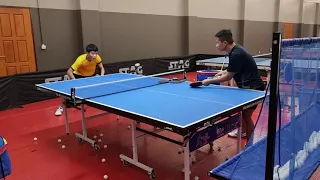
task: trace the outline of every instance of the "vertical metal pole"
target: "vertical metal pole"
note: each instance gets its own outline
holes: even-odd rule
[[[84,104],[81,104],[81,108],[82,120],[82,125],[83,135],[86,139],[87,137],[87,135],[86,122],[84,108]]]
[[[63,110],[65,118],[65,123],[66,133],[68,136],[70,132],[69,125],[68,115],[67,108],[67,101],[65,98],[62,103]]]
[[[273,180],[274,156],[276,132],[277,117],[278,105],[278,101],[279,93],[278,95],[279,75],[279,68],[280,60],[281,48],[282,38],[281,33],[273,33],[272,48],[272,58],[271,67],[270,88],[270,100],[269,107],[268,126],[267,145],[266,156],[266,160],[265,179],[268,180]]]
[[[184,180],[190,180],[190,160],[189,141],[184,148]]]
[[[133,156],[133,160],[137,162],[138,162],[138,154],[137,150],[136,135],[136,121],[132,121],[132,142]]]
[[[239,153],[241,149],[241,142],[242,128],[242,112],[240,112],[240,116],[239,123],[238,131],[237,140],[238,140],[237,145],[237,152]]]

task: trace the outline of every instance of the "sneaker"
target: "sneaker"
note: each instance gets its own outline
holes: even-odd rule
[[[56,116],[58,116],[62,115],[63,111],[63,107],[61,106],[59,106],[55,113]]]
[[[229,133],[228,132],[228,136],[233,137],[238,137],[238,130],[237,129],[233,131]],[[246,132],[241,131],[243,132],[242,133],[241,137],[243,138],[247,136]]]

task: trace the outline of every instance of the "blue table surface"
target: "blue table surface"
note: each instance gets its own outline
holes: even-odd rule
[[[236,107],[241,106],[249,101],[265,97],[265,92],[259,91],[241,89],[234,87],[215,85],[204,86],[199,88],[190,88],[189,82],[177,83],[179,84],[169,83],[123,92],[105,96],[95,97],[87,100],[87,101],[104,106],[110,107],[130,113],[136,114],[179,127],[183,128],[204,120],[220,113]],[[123,79],[139,77],[137,75],[129,74],[114,74],[104,76],[73,80],[42,84],[38,85],[40,87],[46,88],[56,92],[68,95],[70,94],[70,88],[73,87],[84,86],[97,83],[115,81]],[[92,93],[93,93],[97,90],[93,86]]]

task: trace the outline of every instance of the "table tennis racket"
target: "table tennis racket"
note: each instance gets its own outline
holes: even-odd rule
[[[198,81],[190,83],[190,86],[193,87],[198,87],[203,85],[202,82],[203,81]]]

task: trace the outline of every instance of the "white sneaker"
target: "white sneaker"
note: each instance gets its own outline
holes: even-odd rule
[[[228,132],[228,136],[233,137],[238,137],[238,130],[237,129],[233,131],[229,133]],[[247,136],[246,132],[241,131],[243,132],[242,133],[241,137],[243,138]]]
[[[59,106],[55,113],[56,116],[58,116],[62,115],[63,111],[63,107],[61,106]]]

